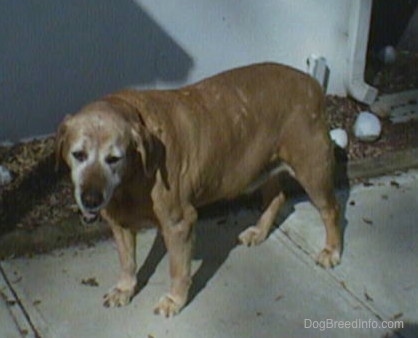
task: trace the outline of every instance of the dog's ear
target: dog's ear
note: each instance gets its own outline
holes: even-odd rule
[[[160,153],[158,141],[155,136],[150,133],[144,125],[140,122],[137,121],[132,124],[132,136],[136,149],[141,156],[142,161],[144,170],[147,177],[152,177],[158,168],[159,166]]]
[[[67,126],[68,122],[71,117],[70,115],[67,115],[61,123],[58,128],[55,138],[55,170],[58,171],[60,162],[62,161],[64,143],[67,137]]]

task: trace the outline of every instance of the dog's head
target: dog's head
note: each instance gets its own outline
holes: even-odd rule
[[[78,113],[73,116],[66,117],[59,127],[56,137],[56,148],[57,164],[62,158],[70,168],[74,189],[75,199],[86,222],[91,222],[95,220],[102,209],[106,207],[112,197],[115,190],[125,177],[128,171],[126,166],[132,166],[134,157],[139,153],[142,160],[142,171],[146,177],[153,175],[156,167],[150,156],[152,149],[152,137],[140,120],[137,114],[120,111],[105,101],[94,103],[85,107]]]

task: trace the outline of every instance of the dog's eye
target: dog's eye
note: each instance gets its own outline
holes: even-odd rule
[[[82,162],[86,160],[87,158],[87,154],[83,151],[75,151],[71,153],[73,154],[72,155],[77,161]]]
[[[105,160],[107,164],[111,165],[114,164],[115,164],[121,160],[121,157],[112,155],[108,155],[110,156],[107,156]]]

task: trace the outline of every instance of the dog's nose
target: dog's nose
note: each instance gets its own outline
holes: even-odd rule
[[[84,191],[81,196],[81,200],[83,204],[83,206],[87,208],[88,209],[94,209],[100,206],[103,202],[103,196],[101,192],[97,190],[87,190],[89,191]]]

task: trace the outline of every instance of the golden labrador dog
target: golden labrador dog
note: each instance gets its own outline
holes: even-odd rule
[[[266,207],[257,224],[240,233],[239,240],[246,245],[257,245],[265,239],[285,198],[284,193],[271,182],[278,171],[273,169],[284,164],[303,187],[322,217],[326,231],[325,248],[318,254],[318,263],[325,267],[332,267],[340,262],[341,240],[338,206],[334,193],[333,180],[334,154],[324,115],[324,96],[320,85],[308,75],[286,66],[272,63],[264,63],[234,69],[177,90],[125,90],[107,96],[86,106],[78,113],[65,119],[59,127],[57,135],[57,156],[63,158],[70,168],[77,203],[85,219],[92,220],[100,213],[110,225],[117,245],[121,266],[121,275],[116,285],[105,297],[104,306],[120,306],[128,304],[135,293],[137,268],[135,254],[136,238],[134,232],[152,222],[157,224],[163,235],[169,257],[171,284],[169,292],[160,299],[154,311],[168,317],[176,314],[186,303],[191,282],[191,264],[193,240],[198,207],[222,199],[231,199],[241,194],[263,175],[269,179],[263,190]]]

